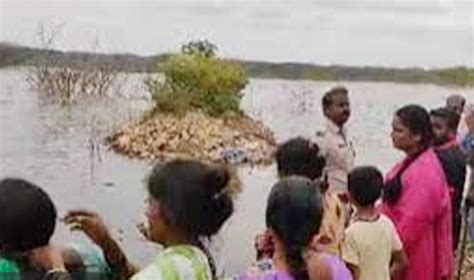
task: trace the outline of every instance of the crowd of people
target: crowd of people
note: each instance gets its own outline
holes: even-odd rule
[[[474,166],[474,107],[457,95],[449,97],[445,106],[429,111],[418,104],[400,107],[393,116],[391,137],[394,147],[404,153],[404,158],[384,176],[375,166],[355,166],[356,149],[346,126],[351,114],[349,94],[345,87],[336,87],[326,92],[321,102],[326,122],[324,129],[310,139],[296,137],[280,145],[275,155],[279,180],[272,188],[266,203],[266,230],[256,237],[256,260],[249,268],[229,278],[237,280],[382,280],[395,279],[418,280],[450,280],[455,272],[454,255],[465,240],[460,240],[463,217],[469,217],[468,229],[474,241],[474,180],[467,176],[468,165]],[[72,279],[199,280],[226,279],[218,271],[208,244],[234,212],[234,195],[231,190],[232,175],[227,168],[191,160],[174,160],[154,166],[147,180],[147,227],[142,230],[148,239],[164,247],[147,267],[139,268],[131,262],[105,225],[98,213],[82,209],[69,211],[66,217],[59,218],[53,201],[41,187],[22,179],[5,178],[0,181],[0,280],[35,279],[68,280]],[[50,243],[58,220],[64,221],[71,229],[84,232],[101,250],[97,253],[71,246],[60,246]]]

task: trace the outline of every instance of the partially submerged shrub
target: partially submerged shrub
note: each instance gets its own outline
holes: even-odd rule
[[[93,55],[75,58],[75,60],[69,60],[64,56],[58,55],[58,51],[53,51],[55,40],[59,33],[59,28],[47,30],[44,25],[40,25],[38,33],[38,37],[42,46],[46,51],[34,57],[31,62],[32,66],[27,77],[27,81],[29,85],[48,101],[57,102],[64,104],[70,104],[80,97],[91,96],[103,96],[107,94],[113,85],[117,83],[119,76],[119,71],[110,63],[98,62]]]
[[[42,97],[46,98],[53,102],[59,102],[63,104],[69,104],[73,102],[78,98],[84,96],[105,96],[109,91],[111,87],[116,81],[119,73],[110,68],[103,67],[99,67],[95,69],[88,70],[80,69],[74,69],[67,66],[60,67],[45,65],[37,65],[32,68],[27,77],[27,81],[32,88],[40,93]]]
[[[239,63],[233,61],[217,58],[214,53],[215,48],[213,44],[207,43],[192,42],[182,47],[182,53],[171,56],[162,67],[165,78],[163,82],[157,80],[152,78],[147,81],[148,89],[156,103],[156,108],[161,111],[170,112],[183,112],[192,109],[200,109],[212,115],[221,115],[230,112],[239,112],[240,101],[242,96],[241,91],[247,83],[247,77],[243,68]]]

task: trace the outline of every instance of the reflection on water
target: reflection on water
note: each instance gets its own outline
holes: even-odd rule
[[[46,188],[56,202],[61,215],[73,207],[84,207],[94,209],[102,213],[118,238],[122,241],[133,259],[143,264],[153,255],[157,247],[144,243],[134,225],[142,220],[145,192],[143,181],[152,163],[132,160],[109,151],[103,144],[103,138],[116,127],[138,118],[150,105],[149,99],[140,86],[140,76],[134,76],[128,79],[128,84],[116,97],[99,100],[88,100],[69,108],[42,103],[34,92],[29,91],[21,73],[16,71],[1,71],[0,110],[0,176],[19,176],[33,181]],[[355,139],[357,152],[357,162],[361,164],[374,164],[385,170],[391,166],[400,155],[392,149],[389,137],[391,117],[396,108],[407,103],[418,103],[430,108],[442,105],[446,96],[456,90],[432,85],[402,85],[390,83],[359,83],[349,82],[344,84],[351,91],[352,114],[350,130]],[[251,80],[241,105],[248,114],[261,120],[273,130],[278,140],[282,141],[296,135],[312,136],[321,124],[320,100],[323,92],[336,84],[331,82],[267,80]],[[276,180],[275,166],[261,168],[244,167],[239,170],[245,188],[237,200],[236,212],[219,237],[214,240],[214,246],[226,270],[234,272],[248,265],[253,255],[253,238],[255,233],[263,228],[265,203],[269,188]],[[58,240],[69,241],[72,237],[61,224],[57,231]],[[474,89],[464,91],[465,96],[474,96]],[[72,238],[82,238],[77,233]]]

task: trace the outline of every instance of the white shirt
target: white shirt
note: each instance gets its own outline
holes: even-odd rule
[[[326,161],[326,165],[323,171],[323,176],[327,176],[329,185],[329,190],[337,192],[347,192],[347,178],[348,174],[354,166],[355,158],[355,151],[353,147],[353,143],[349,136],[345,127],[341,128],[328,119],[325,125],[325,130],[317,132],[315,141],[320,147],[321,151],[321,155],[325,157]]]
[[[390,280],[390,262],[393,253],[402,251],[403,247],[394,225],[390,219],[383,214],[375,221],[354,221],[347,229],[342,251],[342,259],[346,262],[358,267],[360,273],[359,280]]]

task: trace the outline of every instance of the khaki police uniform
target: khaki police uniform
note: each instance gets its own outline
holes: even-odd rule
[[[340,193],[347,193],[347,178],[348,174],[354,166],[355,160],[355,152],[352,141],[347,134],[347,130],[344,126],[342,129],[331,121],[327,119],[324,131],[317,131],[315,141],[320,146],[321,154],[326,160],[326,165],[322,176],[327,176],[329,185],[329,191]]]

